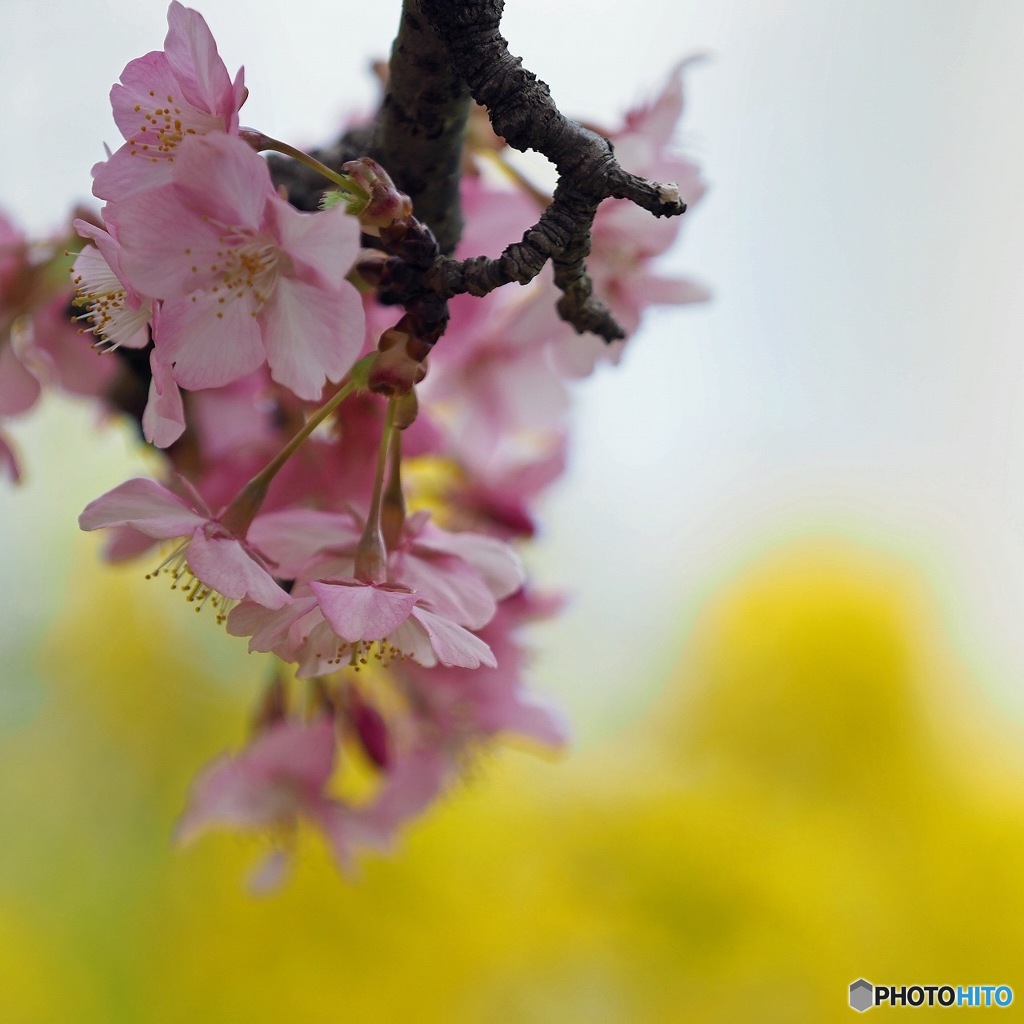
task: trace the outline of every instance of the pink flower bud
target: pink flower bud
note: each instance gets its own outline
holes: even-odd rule
[[[412,203],[408,196],[398,190],[384,169],[368,156],[344,163],[341,169],[369,194],[370,199],[359,218],[363,229],[388,227],[397,222],[406,220],[412,215]]]
[[[389,329],[382,334],[378,347],[378,353],[368,373],[368,387],[373,392],[389,396],[405,395],[426,376],[427,368],[425,360],[420,360],[409,354],[409,348],[417,349],[421,346],[412,336],[394,329]]]
[[[364,702],[354,689],[350,693],[350,703],[349,718],[364,751],[372,763],[380,769],[387,770],[392,762],[387,725],[383,717],[375,707]]]
[[[260,152],[274,148],[274,141],[263,133],[256,129],[245,127],[240,127],[238,131],[238,136],[251,146],[255,151]]]

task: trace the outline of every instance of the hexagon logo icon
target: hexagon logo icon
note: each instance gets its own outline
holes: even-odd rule
[[[873,985],[865,979],[861,978],[851,984],[849,990],[849,1001],[850,1007],[859,1012],[864,1012],[872,1007],[873,1003]]]

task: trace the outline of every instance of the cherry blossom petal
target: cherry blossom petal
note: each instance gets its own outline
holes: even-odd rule
[[[146,478],[135,478],[124,483],[89,503],[78,518],[80,528],[87,531],[114,526],[129,526],[150,537],[160,539],[187,536],[209,521],[208,513],[198,511],[180,497],[154,481]]]
[[[237,117],[234,88],[226,67],[219,55],[214,38],[204,18],[196,11],[185,7],[176,0],[172,0],[167,15],[169,29],[164,44],[167,62],[180,85],[185,100],[195,108],[224,115],[230,111]]]
[[[212,222],[237,228],[243,227],[257,229],[262,226],[266,203],[274,194],[267,164],[248,144],[238,137],[217,131],[188,139],[181,146],[174,162],[173,181],[189,210],[201,217],[208,217]]]
[[[338,382],[354,363],[362,347],[364,326],[362,305],[354,288],[345,281],[334,291],[289,278],[280,278],[272,301],[261,314],[267,343],[267,357],[273,379],[292,390],[298,397],[313,401],[319,400],[326,378]]]
[[[479,629],[493,617],[496,605],[493,595],[479,574],[462,560],[449,555],[436,554],[428,559],[414,557],[410,552],[400,552],[392,558],[390,567],[394,578],[416,591],[439,614],[470,629]]]
[[[381,640],[388,636],[408,618],[418,599],[417,594],[404,590],[397,590],[353,580],[334,584],[311,582],[310,588],[316,596],[325,618],[337,635],[350,642]]]
[[[309,216],[300,213],[288,203],[274,196],[266,212],[274,227],[274,234],[288,251],[297,271],[297,276],[323,287],[338,288],[359,252],[360,242],[359,222],[341,206]]]
[[[400,826],[424,811],[443,789],[452,766],[441,750],[424,746],[407,752],[391,770],[372,802],[359,813],[364,827],[377,837],[377,844],[387,850],[393,842],[394,836]]]
[[[697,282],[683,278],[670,278],[655,274],[649,274],[644,278],[642,299],[648,304],[675,305],[707,301],[711,296],[710,290]]]
[[[270,851],[252,872],[248,879],[247,888],[255,895],[260,896],[270,893],[281,885],[292,865],[293,861],[290,850],[277,848]]]
[[[520,589],[525,579],[524,569],[518,556],[509,545],[495,538],[471,531],[456,532],[444,531],[430,525],[417,537],[417,546],[456,555],[474,568],[483,578],[495,598],[500,601]]]
[[[329,512],[311,509],[292,508],[257,516],[247,534],[247,540],[287,576],[297,575],[316,554],[327,548],[339,551],[356,548],[361,530],[351,513]]]
[[[185,297],[198,286],[207,284],[216,271],[211,270],[219,261],[218,250],[222,248],[219,228],[185,205],[173,185],[169,184],[121,201],[104,212],[114,227],[121,245],[121,263],[126,280],[142,294],[160,299]]]
[[[278,724],[261,735],[237,756],[223,755],[209,764],[193,783],[188,805],[176,828],[176,839],[186,843],[206,829],[220,824],[251,828],[294,820],[320,792],[333,770],[335,751],[333,724],[327,719],[310,725],[292,722]]]
[[[250,601],[239,604],[230,611],[227,621],[227,631],[231,636],[250,637],[248,648],[250,652],[269,652],[281,648],[281,656],[288,660],[295,660],[285,656],[285,648],[292,630],[297,626],[304,633],[315,624],[323,621],[315,598],[310,596],[293,598],[290,603],[273,610]],[[305,623],[300,621],[309,616]]]
[[[334,801],[323,798],[311,804],[309,815],[319,827],[340,870],[345,874],[351,874],[354,869],[354,853],[357,848],[376,848],[382,852],[388,848],[380,838],[378,830],[365,822],[360,814]]]
[[[256,370],[264,361],[264,350],[259,326],[244,300],[233,299],[221,304],[214,293],[199,293],[193,296],[164,302],[154,335],[158,358],[166,364],[173,364],[175,378],[181,386],[190,389],[210,388],[225,385]]]
[[[482,665],[492,668],[496,667],[496,661],[490,647],[476,635],[456,624],[419,606],[413,609],[410,618],[416,620],[426,632],[431,646],[441,664],[466,668],[477,668]]]
[[[151,379],[147,404],[142,417],[143,432],[146,440],[160,448],[166,448],[179,438],[185,429],[184,410],[180,391],[170,369],[157,358],[155,348],[150,354]]]
[[[209,535],[201,529],[196,531],[188,548],[188,566],[197,578],[209,587],[225,597],[240,600],[246,598],[271,609],[278,609],[290,603],[290,596],[274,581],[272,576],[249,555],[237,539]]]
[[[26,411],[33,406],[40,396],[41,388],[38,379],[29,372],[18,358],[11,343],[6,343],[6,339],[0,339],[0,414],[12,416]]]

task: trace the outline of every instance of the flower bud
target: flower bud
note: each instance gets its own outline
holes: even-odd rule
[[[394,425],[397,430],[405,430],[415,422],[418,412],[418,399],[415,390],[411,390],[398,399],[396,403]]]
[[[418,359],[409,354],[409,349],[417,350],[420,346],[412,336],[392,328],[383,332],[378,345],[378,353],[368,373],[368,387],[371,392],[394,397],[407,394],[415,385],[424,379],[427,371],[425,360]]]
[[[251,146],[257,152],[265,151],[274,147],[274,141],[263,133],[255,129],[241,126],[238,130],[238,134],[240,138]]]
[[[363,230],[372,234],[376,233],[373,229],[388,227],[396,222],[408,219],[412,213],[412,203],[408,196],[398,190],[384,169],[375,161],[367,156],[343,164],[341,170],[348,175],[370,195],[369,201],[359,217]]]
[[[386,770],[391,764],[390,744],[387,724],[378,710],[364,701],[354,688],[349,695],[349,719],[364,751],[372,763],[378,768]]]

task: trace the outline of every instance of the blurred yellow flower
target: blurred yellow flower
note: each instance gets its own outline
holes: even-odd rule
[[[52,686],[47,706],[0,750],[6,838],[0,849],[0,1020],[21,1024],[141,1024],[372,1021],[462,1024],[823,1022],[848,1019],[847,986],[861,976],[879,984],[1016,984],[1024,913],[1024,786],[1012,736],[970,695],[968,674],[950,649],[923,580],[900,559],[841,541],[807,538],[752,562],[713,595],[692,629],[678,673],[658,705],[620,737],[553,766],[511,752],[480,764],[472,781],[406,836],[405,848],[392,860],[366,860],[361,882],[346,887],[314,840],[304,843],[296,876],[277,896],[255,901],[240,886],[239,858],[258,859],[252,840],[213,836],[182,852],[168,843],[193,770],[220,750],[240,743],[260,662],[206,639],[205,627],[131,573],[97,569],[87,593],[72,595],[56,641],[44,656]]]

